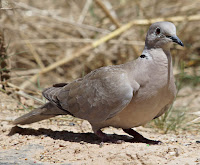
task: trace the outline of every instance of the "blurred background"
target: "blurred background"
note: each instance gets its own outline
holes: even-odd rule
[[[156,127],[167,132],[170,130],[177,131],[178,128],[184,129],[199,130],[199,121],[198,119],[200,103],[200,16],[200,0],[184,0],[180,1],[176,0],[104,0],[58,0],[60,1],[48,0],[43,1],[35,0],[0,0],[1,9],[0,12],[0,17],[1,39],[0,37],[1,55],[0,57],[1,63],[0,73],[1,77],[1,92],[8,94],[15,98],[19,101],[20,109],[25,109],[33,107],[45,101],[40,94],[44,88],[60,82],[69,82],[86,74],[95,69],[103,66],[121,64],[134,59],[141,55],[144,45],[146,33],[151,23],[160,20],[173,21],[177,28],[177,36],[181,39],[185,46],[183,48],[178,45],[173,45],[171,52],[173,57],[174,71],[178,92],[177,100],[167,113],[160,118],[149,125],[151,127]],[[124,28],[123,32],[116,33],[118,28]],[[193,120],[194,118],[195,122],[189,122]]]

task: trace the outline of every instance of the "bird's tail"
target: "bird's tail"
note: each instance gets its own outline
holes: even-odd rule
[[[45,104],[41,107],[37,108],[26,114],[14,120],[13,124],[18,125],[18,124],[22,125],[29,124],[40,121],[46,119],[50,119],[48,118],[54,117],[58,115],[65,115],[69,114],[68,112],[60,109],[52,103],[50,102],[49,102]]]

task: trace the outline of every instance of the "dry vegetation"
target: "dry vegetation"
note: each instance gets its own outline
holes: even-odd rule
[[[199,91],[200,74],[199,70],[200,58],[200,42],[199,38],[200,34],[200,0],[184,0],[180,1],[176,0],[154,0],[150,1],[144,0],[71,0],[61,0],[57,1],[51,0],[46,1],[32,0],[1,0],[1,20],[0,27],[3,31],[8,58],[3,60],[9,61],[9,66],[6,66],[0,70],[10,70],[10,79],[5,81],[6,89],[2,89],[3,92],[9,92],[13,95],[16,94],[32,100],[43,101],[40,92],[44,88],[55,83],[62,82],[67,82],[82,76],[91,71],[102,66],[120,64],[134,59],[138,57],[143,50],[146,32],[150,24],[153,22],[161,20],[173,21],[177,28],[177,34],[185,45],[184,49],[174,44],[172,51],[174,62],[174,68],[178,86],[182,88],[186,83],[190,85],[192,90],[194,85]],[[34,103],[30,104],[20,98],[20,102],[24,105],[35,106]],[[199,97],[198,91],[194,98]],[[197,104],[195,111],[199,105]]]

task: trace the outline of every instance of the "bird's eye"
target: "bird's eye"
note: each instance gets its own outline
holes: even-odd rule
[[[161,31],[160,28],[157,28],[156,31],[156,35],[159,35]]]

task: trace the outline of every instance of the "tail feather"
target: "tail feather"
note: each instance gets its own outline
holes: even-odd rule
[[[50,102],[49,102],[45,104],[41,107],[37,108],[26,114],[14,120],[13,124],[18,125],[18,124],[22,125],[29,124],[40,121],[46,119],[50,119],[48,118],[54,117],[58,115],[65,115],[69,114],[68,112],[60,109],[52,103]]]

